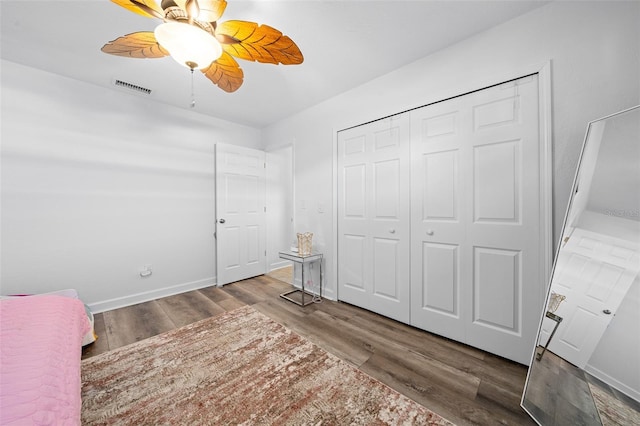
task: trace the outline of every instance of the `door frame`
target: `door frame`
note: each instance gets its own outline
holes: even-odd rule
[[[295,233],[294,229],[295,217],[295,144],[293,142],[265,151],[266,157],[267,182],[266,183],[266,204],[267,208],[266,215],[267,237],[266,239],[267,259],[266,272],[290,265],[290,261],[280,259],[278,263],[269,263],[269,260],[278,256],[279,251],[286,250],[292,244]],[[290,163],[283,167],[288,167],[288,172],[291,181],[287,183],[290,187],[291,192],[288,195],[290,205],[290,209],[287,213],[290,218],[286,231],[286,236],[280,235],[283,238],[288,238],[285,245],[277,246],[272,245],[269,235],[270,224],[273,219],[273,212],[271,211],[270,186],[269,174],[271,169],[269,156],[286,150],[290,150]]]
[[[540,212],[541,223],[539,233],[542,248],[541,259],[545,281],[540,287],[539,300],[544,301],[550,281],[550,277],[553,260],[553,231],[552,172],[553,168],[552,157],[552,126],[551,103],[551,60],[508,71],[500,75],[480,76],[469,84],[451,87],[434,99],[422,105],[395,112],[387,116],[378,118],[383,119],[391,116],[452,98],[534,74],[538,74],[540,155],[540,191],[541,195]],[[338,132],[349,128],[358,126],[366,123],[348,123],[332,128],[332,184],[333,192],[332,196],[333,206],[332,210],[333,236],[332,251],[334,255],[327,259],[330,273],[329,277],[335,288],[334,300],[339,300],[338,287],[338,199]],[[541,314],[544,306],[540,306]]]

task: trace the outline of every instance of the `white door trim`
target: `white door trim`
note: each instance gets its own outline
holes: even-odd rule
[[[295,194],[294,163],[295,147],[292,141],[290,143],[265,151],[266,159],[266,204],[267,208],[266,215],[266,226],[267,234],[266,241],[267,257],[266,272],[291,265],[291,262],[283,259],[277,259],[279,251],[285,250],[289,248],[293,241],[294,232],[295,204]],[[279,235],[275,238],[280,238],[279,244],[269,239],[270,232],[269,231],[273,223],[274,217],[273,205],[270,196],[272,194],[271,190],[274,185],[278,186],[281,184],[289,185],[291,192],[289,195],[291,210],[283,213],[289,217],[288,225],[285,231],[286,235]],[[274,183],[270,177],[270,172],[273,168],[270,162],[270,157],[286,150],[290,150],[291,162],[283,167],[288,167],[288,173],[290,173],[290,181],[285,183],[284,180]]]
[[[329,274],[325,272],[325,295],[333,300],[338,300],[338,246],[339,242],[338,227],[338,151],[338,135],[339,129],[332,127],[332,186],[333,190],[332,197],[332,234],[333,236],[331,249],[333,254],[331,257],[325,257],[325,261],[328,265],[328,269],[331,273]]]

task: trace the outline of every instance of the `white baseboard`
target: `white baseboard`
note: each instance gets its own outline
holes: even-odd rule
[[[93,313],[99,313],[132,305],[190,291],[215,285],[218,280],[214,277],[205,279],[163,288],[157,289],[150,291],[128,295],[124,297],[116,298],[94,303],[87,304]]]
[[[271,272],[275,270],[290,266],[292,265],[292,262],[287,260],[283,260],[279,262],[274,262],[269,265],[269,272]]]
[[[326,290],[323,286],[323,298],[334,301],[338,301],[337,300],[335,293],[332,289]]]
[[[217,285],[217,277],[213,277],[205,279],[177,285],[129,295],[123,297],[110,299],[88,304],[91,311],[95,314],[153,300],[198,289]],[[326,293],[323,287],[323,297],[330,300],[336,300],[334,292],[331,290]],[[300,282],[298,278],[296,287],[300,288]]]

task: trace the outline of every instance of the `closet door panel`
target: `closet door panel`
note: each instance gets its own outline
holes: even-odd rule
[[[515,251],[492,249],[477,246],[474,250],[473,311],[472,320],[474,324],[491,328],[499,328],[507,332],[519,333],[519,322],[520,317],[519,306],[521,287],[521,253]]]
[[[503,141],[491,144],[487,144],[474,147],[473,156],[474,181],[473,212],[474,222],[499,223],[519,223],[521,219],[521,208],[522,194],[521,183],[522,179],[521,174],[520,140],[513,141]]]
[[[366,291],[365,286],[365,260],[366,252],[365,248],[366,242],[366,235],[361,235],[345,234],[343,238],[344,249],[342,267],[341,271],[343,275],[344,285],[355,291],[363,293]]]
[[[423,298],[421,301],[421,308],[426,309],[456,318],[460,318],[460,305],[459,300],[460,296],[459,275],[460,277],[459,247],[449,244],[423,243],[422,273],[424,286]]]
[[[338,217],[338,299],[342,300],[404,322],[409,322],[409,134],[408,114],[404,114],[342,131],[338,133]],[[360,274],[359,278],[355,276],[357,270]]]
[[[366,178],[366,166],[363,164],[354,164],[344,168],[344,176],[343,180],[344,184],[343,190],[345,203],[344,212],[345,217],[353,219],[360,219],[364,220],[366,216],[366,202],[365,198]]]
[[[538,95],[537,76],[532,76],[414,110],[411,114],[412,140],[412,283],[411,324],[522,363],[528,363],[534,339],[536,319],[542,305],[540,287],[544,286],[541,261],[542,243],[538,238],[540,223],[540,145],[538,135]]]
[[[469,112],[460,99],[454,99],[412,111],[411,116],[412,142],[412,209],[411,222],[412,232],[411,255],[411,325],[460,341],[464,340],[466,315],[464,311],[466,293],[461,286],[468,281],[469,271],[465,269],[467,254],[464,224],[468,219],[468,200],[465,176],[469,173],[468,162],[470,148],[464,143],[471,130],[462,124],[470,122]]]
[[[542,306],[541,291],[544,285],[542,254],[544,248],[539,236],[541,221],[540,201],[541,193],[538,88],[538,76],[531,76],[475,93],[471,102],[473,123],[469,144],[472,148],[473,190],[472,220],[466,225],[473,257],[472,303],[469,308],[473,315],[467,327],[466,343],[524,364],[530,362],[530,349],[535,342],[536,328]]]
[[[373,293],[375,297],[388,298],[398,301],[403,292],[400,286],[407,284],[399,281],[399,267],[401,264],[399,257],[399,241],[390,239],[374,238],[373,257],[373,262],[374,271],[373,278]]]
[[[400,184],[400,161],[397,157],[386,161],[377,162],[373,164],[374,183],[373,194],[373,202],[374,208],[373,213],[373,217],[377,220],[395,221],[400,220],[400,213],[401,205],[400,198],[405,191],[401,191]]]
[[[459,216],[459,201],[460,196],[459,191],[458,172],[458,151],[456,150],[438,152],[423,154],[422,169],[424,173],[423,179],[424,191],[422,195],[422,217],[423,221],[435,221],[458,222]]]

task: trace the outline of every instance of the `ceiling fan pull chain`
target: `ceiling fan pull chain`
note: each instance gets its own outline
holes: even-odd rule
[[[191,101],[190,106],[191,108],[195,108],[196,103],[195,99],[194,88],[194,70],[195,69],[191,68]]]

